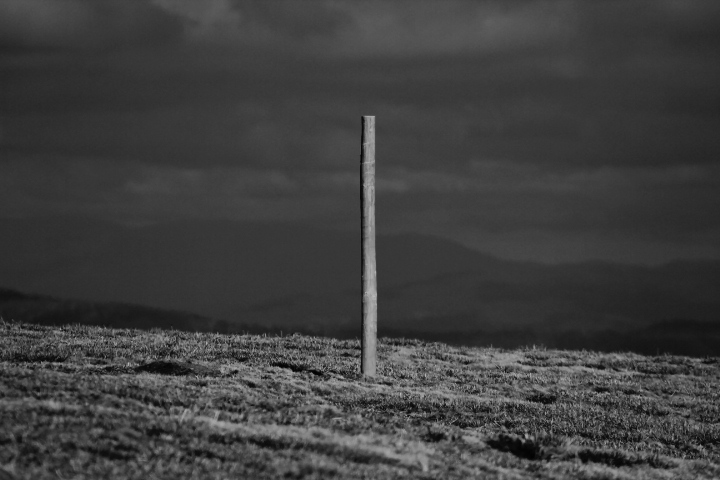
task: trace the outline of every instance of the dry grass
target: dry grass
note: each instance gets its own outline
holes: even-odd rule
[[[403,339],[382,339],[379,343],[378,377],[369,381],[358,376],[359,343],[304,336],[272,337],[110,329],[84,326],[45,327],[0,321],[0,478],[172,478],[655,478],[720,478],[720,366],[719,359],[523,349],[458,348]]]

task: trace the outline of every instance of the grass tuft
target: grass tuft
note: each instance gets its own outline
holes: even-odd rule
[[[543,460],[548,461],[558,457],[567,457],[567,452],[568,440],[562,437],[544,433],[534,434],[536,435],[525,434],[521,436],[517,435],[501,433],[497,436],[488,440],[487,443],[491,447],[501,451],[508,452],[520,458],[531,460]]]

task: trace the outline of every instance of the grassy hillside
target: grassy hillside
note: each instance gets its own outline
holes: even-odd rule
[[[399,339],[382,339],[379,343],[379,376],[370,380],[358,376],[358,342],[301,336],[277,337],[160,331],[121,330],[83,326],[52,327],[0,321],[0,478],[433,478],[687,478],[720,478],[720,359],[667,356],[651,358],[638,355],[533,349],[511,350],[459,347]]]

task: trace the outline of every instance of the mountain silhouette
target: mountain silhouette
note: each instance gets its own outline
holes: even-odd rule
[[[1,219],[0,285],[21,291],[84,302],[136,305],[197,315],[188,329],[213,328],[230,332],[250,326],[271,331],[297,331],[347,337],[358,336],[360,317],[360,234],[291,224],[271,224],[190,220],[132,227],[74,217]],[[562,346],[583,345],[595,348],[592,340],[606,336],[603,344],[625,345],[616,339],[641,334],[648,338],[679,337],[683,323],[694,339],[700,330],[715,338],[711,326],[720,322],[720,262],[677,262],[655,267],[594,262],[554,265],[500,260],[444,239],[414,234],[380,235],[377,240],[380,334],[410,336],[470,344],[514,345],[531,342]],[[652,342],[632,349],[661,349]],[[675,331],[659,325],[675,320]]]
[[[103,326],[115,328],[148,329],[156,328],[192,331],[214,331],[222,327],[218,322],[195,314],[120,303],[81,301],[34,294],[28,294],[9,289],[0,289],[0,317],[7,321],[19,320],[42,325],[52,325],[75,324]]]
[[[77,218],[1,220],[0,226],[5,233],[0,236],[0,285],[29,292],[97,301],[115,301],[191,311],[220,318],[232,317],[242,307],[299,294],[320,294],[354,288],[360,283],[360,234],[308,228],[296,225],[271,225],[222,221],[184,221],[135,228]],[[493,259],[448,241],[415,235],[379,237],[378,257],[382,270],[381,285],[396,285],[444,273],[498,263]]]

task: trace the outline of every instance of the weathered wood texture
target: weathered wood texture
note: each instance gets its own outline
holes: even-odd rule
[[[375,233],[375,116],[363,116],[362,120],[361,187],[361,206],[362,218],[361,222],[362,238],[362,289],[363,293],[362,308],[361,373],[365,376],[375,376],[376,372],[377,314],[377,287]]]

